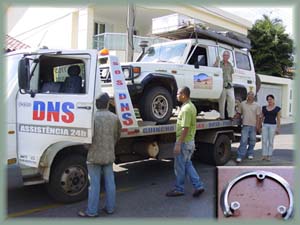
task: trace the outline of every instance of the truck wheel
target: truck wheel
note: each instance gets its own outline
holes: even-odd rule
[[[86,164],[86,157],[79,155],[69,155],[61,160],[54,164],[51,170],[50,181],[46,186],[48,192],[51,197],[57,201],[65,203],[70,203],[82,200],[87,197],[88,189],[88,174]]]
[[[219,135],[215,143],[216,144],[211,144],[211,148],[210,150],[213,163],[214,164],[218,166],[226,164],[230,159],[231,157],[231,143],[230,138],[226,135]]]
[[[172,114],[173,104],[172,98],[170,92],[163,87],[153,87],[155,88],[149,90],[145,92],[143,97],[142,97],[139,109],[140,109],[141,116],[144,121],[154,121],[158,123],[159,124],[163,124],[168,122]]]

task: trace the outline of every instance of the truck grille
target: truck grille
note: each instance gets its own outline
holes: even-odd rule
[[[111,76],[109,70],[109,68],[100,68],[100,75],[101,81],[103,81],[105,83],[110,83],[111,81]]]
[[[102,67],[104,68],[100,68],[100,75],[101,81],[103,81],[105,83],[111,83],[111,75],[109,69],[109,67],[104,67],[106,68]],[[127,67],[122,67],[123,73],[125,69],[129,71],[129,76],[124,78],[126,79],[124,80],[131,80],[131,81],[133,80],[133,76],[132,67],[130,66],[125,66]]]

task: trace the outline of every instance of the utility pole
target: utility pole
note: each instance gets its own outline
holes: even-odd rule
[[[126,52],[126,61],[128,62],[133,61],[133,52],[134,48],[133,41],[134,30],[135,20],[135,11],[133,3],[130,3],[129,1],[128,5],[127,22],[127,35]]]

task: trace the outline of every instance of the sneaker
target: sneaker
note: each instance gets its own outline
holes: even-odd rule
[[[252,160],[254,157],[251,155],[249,155],[248,158],[250,160]]]
[[[84,217],[91,218],[98,217],[98,214],[92,215],[89,214],[84,211],[80,211],[76,214],[80,217]]]
[[[172,190],[166,193],[166,196],[169,197],[175,197],[184,195],[184,193],[176,190],[174,190],[176,189]]]
[[[240,158],[236,158],[236,162],[239,163],[243,160]]]
[[[109,215],[114,213],[114,211],[107,211],[109,210],[105,207],[101,209],[103,210],[102,211]]]
[[[206,190],[204,188],[200,188],[200,189],[195,190],[193,194],[193,197],[198,197]]]

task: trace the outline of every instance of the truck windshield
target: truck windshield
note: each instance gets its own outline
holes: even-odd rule
[[[176,63],[180,63],[183,55],[188,44],[184,43],[177,43],[175,44],[164,45],[158,46],[153,46],[148,49],[145,54],[141,60],[141,62],[163,62]]]

